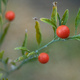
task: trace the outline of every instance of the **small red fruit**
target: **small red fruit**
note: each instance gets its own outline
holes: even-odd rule
[[[10,21],[14,20],[15,16],[15,13],[12,11],[8,11],[7,13],[6,11],[5,18]]]
[[[67,38],[69,36],[70,32],[69,28],[65,25],[62,25],[58,27],[56,31],[57,36],[63,39]]]
[[[43,64],[47,63],[49,60],[49,55],[46,53],[40,53],[38,57],[39,62]]]

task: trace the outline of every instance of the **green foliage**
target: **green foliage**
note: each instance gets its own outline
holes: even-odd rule
[[[0,80],[2,78],[3,74],[1,72],[0,75]]]
[[[33,51],[31,52],[26,56],[28,57],[35,54],[35,52]]]
[[[1,80],[7,80],[9,79],[4,79],[4,78]]]
[[[49,19],[45,18],[40,18],[40,20],[44,22],[49,24],[55,28],[57,27],[54,23],[54,22]]]
[[[2,25],[3,24],[2,15],[1,13],[0,15],[0,25]]]
[[[5,64],[7,64],[9,59],[10,58],[6,58],[5,60]]]
[[[28,55],[24,55],[19,57],[19,58],[16,59],[14,62],[18,62],[29,58],[31,60],[30,57],[34,57],[35,58],[34,56],[35,56],[36,53],[33,51],[32,52],[28,53]],[[36,58],[37,58],[37,57]]]
[[[17,50],[22,50],[27,52],[31,52],[25,47],[18,47],[14,49]]]
[[[21,61],[28,58],[26,57],[28,56],[24,55],[19,57],[13,62],[17,62]]]
[[[25,38],[22,46],[23,47],[27,48],[27,31],[25,34]],[[23,50],[21,50],[23,55],[24,55],[25,51]]]
[[[54,31],[54,40],[56,38],[56,34],[57,24],[57,2],[53,2],[53,5],[51,17],[51,21],[55,24],[55,29],[54,26],[52,26]]]
[[[0,54],[0,59],[4,58],[3,57],[4,51],[1,51]]]
[[[3,41],[5,37],[10,26],[10,24],[9,22],[6,26],[6,28],[5,28],[3,33],[0,39],[0,46]]]
[[[80,7],[76,17],[75,22],[75,34],[77,34],[77,30],[78,26],[80,23]]]
[[[61,25],[66,25],[66,24],[68,20],[69,14],[69,10],[67,9],[64,13],[64,14],[61,20]]]
[[[36,34],[36,39],[38,44],[40,45],[42,38],[41,32],[40,29],[40,25],[38,21],[34,22],[37,24],[35,24]]]
[[[2,0],[5,6],[7,4],[8,0]]]
[[[51,17],[51,20],[46,18],[41,18],[40,20],[51,25],[53,27],[54,33],[54,38],[56,38],[56,34],[57,24],[57,9],[56,2],[54,2],[53,5]]]
[[[57,18],[58,16],[59,24],[60,25],[66,25],[69,15],[69,10],[68,9],[65,11],[63,16],[61,20],[60,16],[57,11],[57,6],[55,1],[53,4],[52,14],[51,15],[51,19],[44,18],[40,18],[40,20],[51,25],[54,31],[54,39],[47,44],[37,50],[30,52],[27,48],[27,32],[26,30],[24,41],[21,47],[18,47],[14,49],[17,50],[21,50],[23,55],[19,57],[13,62],[14,61],[10,62],[10,64],[16,66],[14,67],[16,68],[12,69],[8,72],[8,70],[6,70],[8,66],[9,57],[8,59],[7,57],[4,61],[3,58],[4,51],[0,52],[0,62],[1,60],[4,65],[5,69],[5,70],[1,68],[0,67],[0,71],[3,71],[7,74],[9,74],[14,71],[20,68],[23,64],[27,62],[34,61],[38,58],[39,53],[38,52],[43,49],[45,48],[54,42],[61,41],[72,40],[76,40],[80,41],[80,34],[78,35],[72,36],[68,38],[65,39],[57,38],[56,34],[57,24]],[[36,25],[35,23],[36,35],[36,39],[38,44],[40,45],[42,40],[42,35],[40,29],[40,25],[36,18],[35,17],[36,23],[35,21]],[[6,35],[9,28],[10,23],[8,23],[5,28],[1,36],[0,37],[0,46],[3,41],[5,37],[5,35]],[[75,31],[76,31],[78,26],[80,22],[80,8],[77,15],[77,16],[75,20]],[[1,29],[2,31],[3,23],[3,19],[1,14],[0,17],[0,21]],[[5,5],[6,5],[8,0],[2,0],[4,4]],[[17,66],[15,62],[20,62],[18,61],[23,61]],[[1,72],[0,77],[1,80],[3,74]],[[2,11],[1,8],[1,4],[0,7],[0,13]],[[4,80],[3,78],[2,80]],[[6,80],[8,80],[7,78]]]
[[[59,14],[57,13],[58,18],[59,22],[59,25],[61,25],[61,19]]]
[[[2,26],[3,22],[2,18],[2,14],[0,14],[0,38],[1,38],[3,27]]]
[[[15,62],[11,62],[12,65],[16,66],[16,63]]]
[[[57,25],[57,9],[56,2],[54,2],[53,5],[51,17],[51,21],[56,25],[55,28]]]
[[[4,72],[5,70],[1,68],[0,67],[0,72]]]

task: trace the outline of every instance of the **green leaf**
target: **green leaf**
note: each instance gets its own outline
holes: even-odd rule
[[[67,9],[64,13],[64,14],[61,20],[61,24],[64,25],[67,23],[69,15],[69,10]]]
[[[61,19],[58,13],[57,14],[59,22],[59,27],[61,24]]]
[[[27,52],[31,52],[25,47],[18,47],[14,49],[17,50],[22,50]]]
[[[5,63],[6,65],[8,62],[9,58],[6,58]]]
[[[49,24],[55,28],[57,27],[54,23],[54,22],[49,19],[45,18],[40,18],[40,20],[44,22]]]
[[[4,58],[3,57],[4,51],[1,51],[0,54],[0,59]]]
[[[53,2],[52,14],[51,15],[51,20],[54,24],[54,26],[52,26],[54,31],[54,40],[56,38],[56,34],[57,24],[57,4],[56,6],[57,2]]]
[[[77,30],[78,26],[80,23],[80,7],[76,17],[75,22],[75,34],[77,34]]]
[[[1,72],[0,75],[0,80],[2,78],[3,74]]]
[[[0,25],[2,25],[3,24],[2,15],[0,13]]]
[[[40,45],[42,38],[40,29],[40,25],[38,21],[34,22],[36,23],[35,27],[36,31],[36,39],[38,44]]]
[[[24,55],[19,57],[15,60],[14,61],[14,62],[18,62],[23,60],[28,58],[26,57],[28,56]]]
[[[1,80],[7,80],[9,79],[4,79],[4,78]]]
[[[8,0],[2,0],[5,6],[7,4]]]
[[[5,70],[1,68],[0,67],[0,72],[5,72]]]
[[[25,37],[22,47],[28,48],[27,47],[27,32],[26,30]],[[25,51],[23,50],[21,50],[23,55],[24,55]]]
[[[26,56],[28,57],[35,54],[35,52],[33,51],[31,52]]]
[[[10,26],[10,24],[9,22],[6,26],[6,28],[5,28],[3,33],[0,39],[0,45],[1,45],[5,37]]]
[[[30,59],[30,57],[34,57],[35,54],[37,54],[33,51],[34,52],[30,52],[28,55],[24,55],[17,58],[14,62],[17,62],[22,61],[26,59]]]
[[[11,62],[12,65],[16,66],[16,63],[15,62]]]
[[[57,7],[56,2],[53,2],[53,5],[51,17],[51,21],[54,23],[56,28],[57,28]]]
[[[3,25],[2,14],[0,14],[0,40],[2,35],[3,30],[2,23]]]

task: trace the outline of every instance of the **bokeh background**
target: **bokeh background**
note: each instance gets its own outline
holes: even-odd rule
[[[41,51],[42,52],[48,52],[50,57],[50,59],[48,63],[44,65],[39,63],[38,61],[33,62],[25,64],[21,69],[16,71],[9,76],[8,79],[11,80],[80,80],[80,42],[78,41],[71,41],[61,42],[62,41],[54,43],[47,48]],[[29,30],[28,31],[28,46],[27,44],[28,49],[33,50],[39,49],[36,41],[35,32],[35,21],[31,18],[36,17],[38,17],[38,19],[42,17],[49,18],[50,18],[51,13],[52,9],[52,2],[55,0],[9,0],[7,8],[7,11],[10,10],[14,11],[16,15],[15,21],[11,22],[11,27],[10,27],[6,37],[5,38],[4,42],[1,47],[1,50],[5,50],[5,56],[3,57],[8,57],[13,60],[14,60],[18,57],[21,56],[21,52],[19,51],[15,51],[14,48],[22,45],[22,43],[24,39],[25,29]],[[77,12],[80,6],[80,0],[56,0],[58,3],[58,13],[59,11],[61,18],[63,14],[65,10],[65,9],[69,9],[70,15],[69,14],[69,19],[67,25],[68,26],[69,26],[71,33],[70,35],[74,35],[74,23]],[[41,46],[47,43],[53,39],[53,31],[51,26],[42,22],[40,22],[42,35],[43,35],[42,40],[42,42]],[[80,26],[78,29],[78,33],[80,33]]]

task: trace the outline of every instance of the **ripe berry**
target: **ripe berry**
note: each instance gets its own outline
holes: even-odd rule
[[[58,27],[56,31],[57,36],[63,39],[67,38],[69,36],[70,32],[69,28],[65,25],[62,25]]]
[[[43,64],[47,63],[49,60],[49,55],[46,53],[40,53],[38,57],[39,62]]]
[[[10,21],[14,20],[15,16],[15,13],[12,11],[8,11],[7,13],[6,11],[5,18]]]

